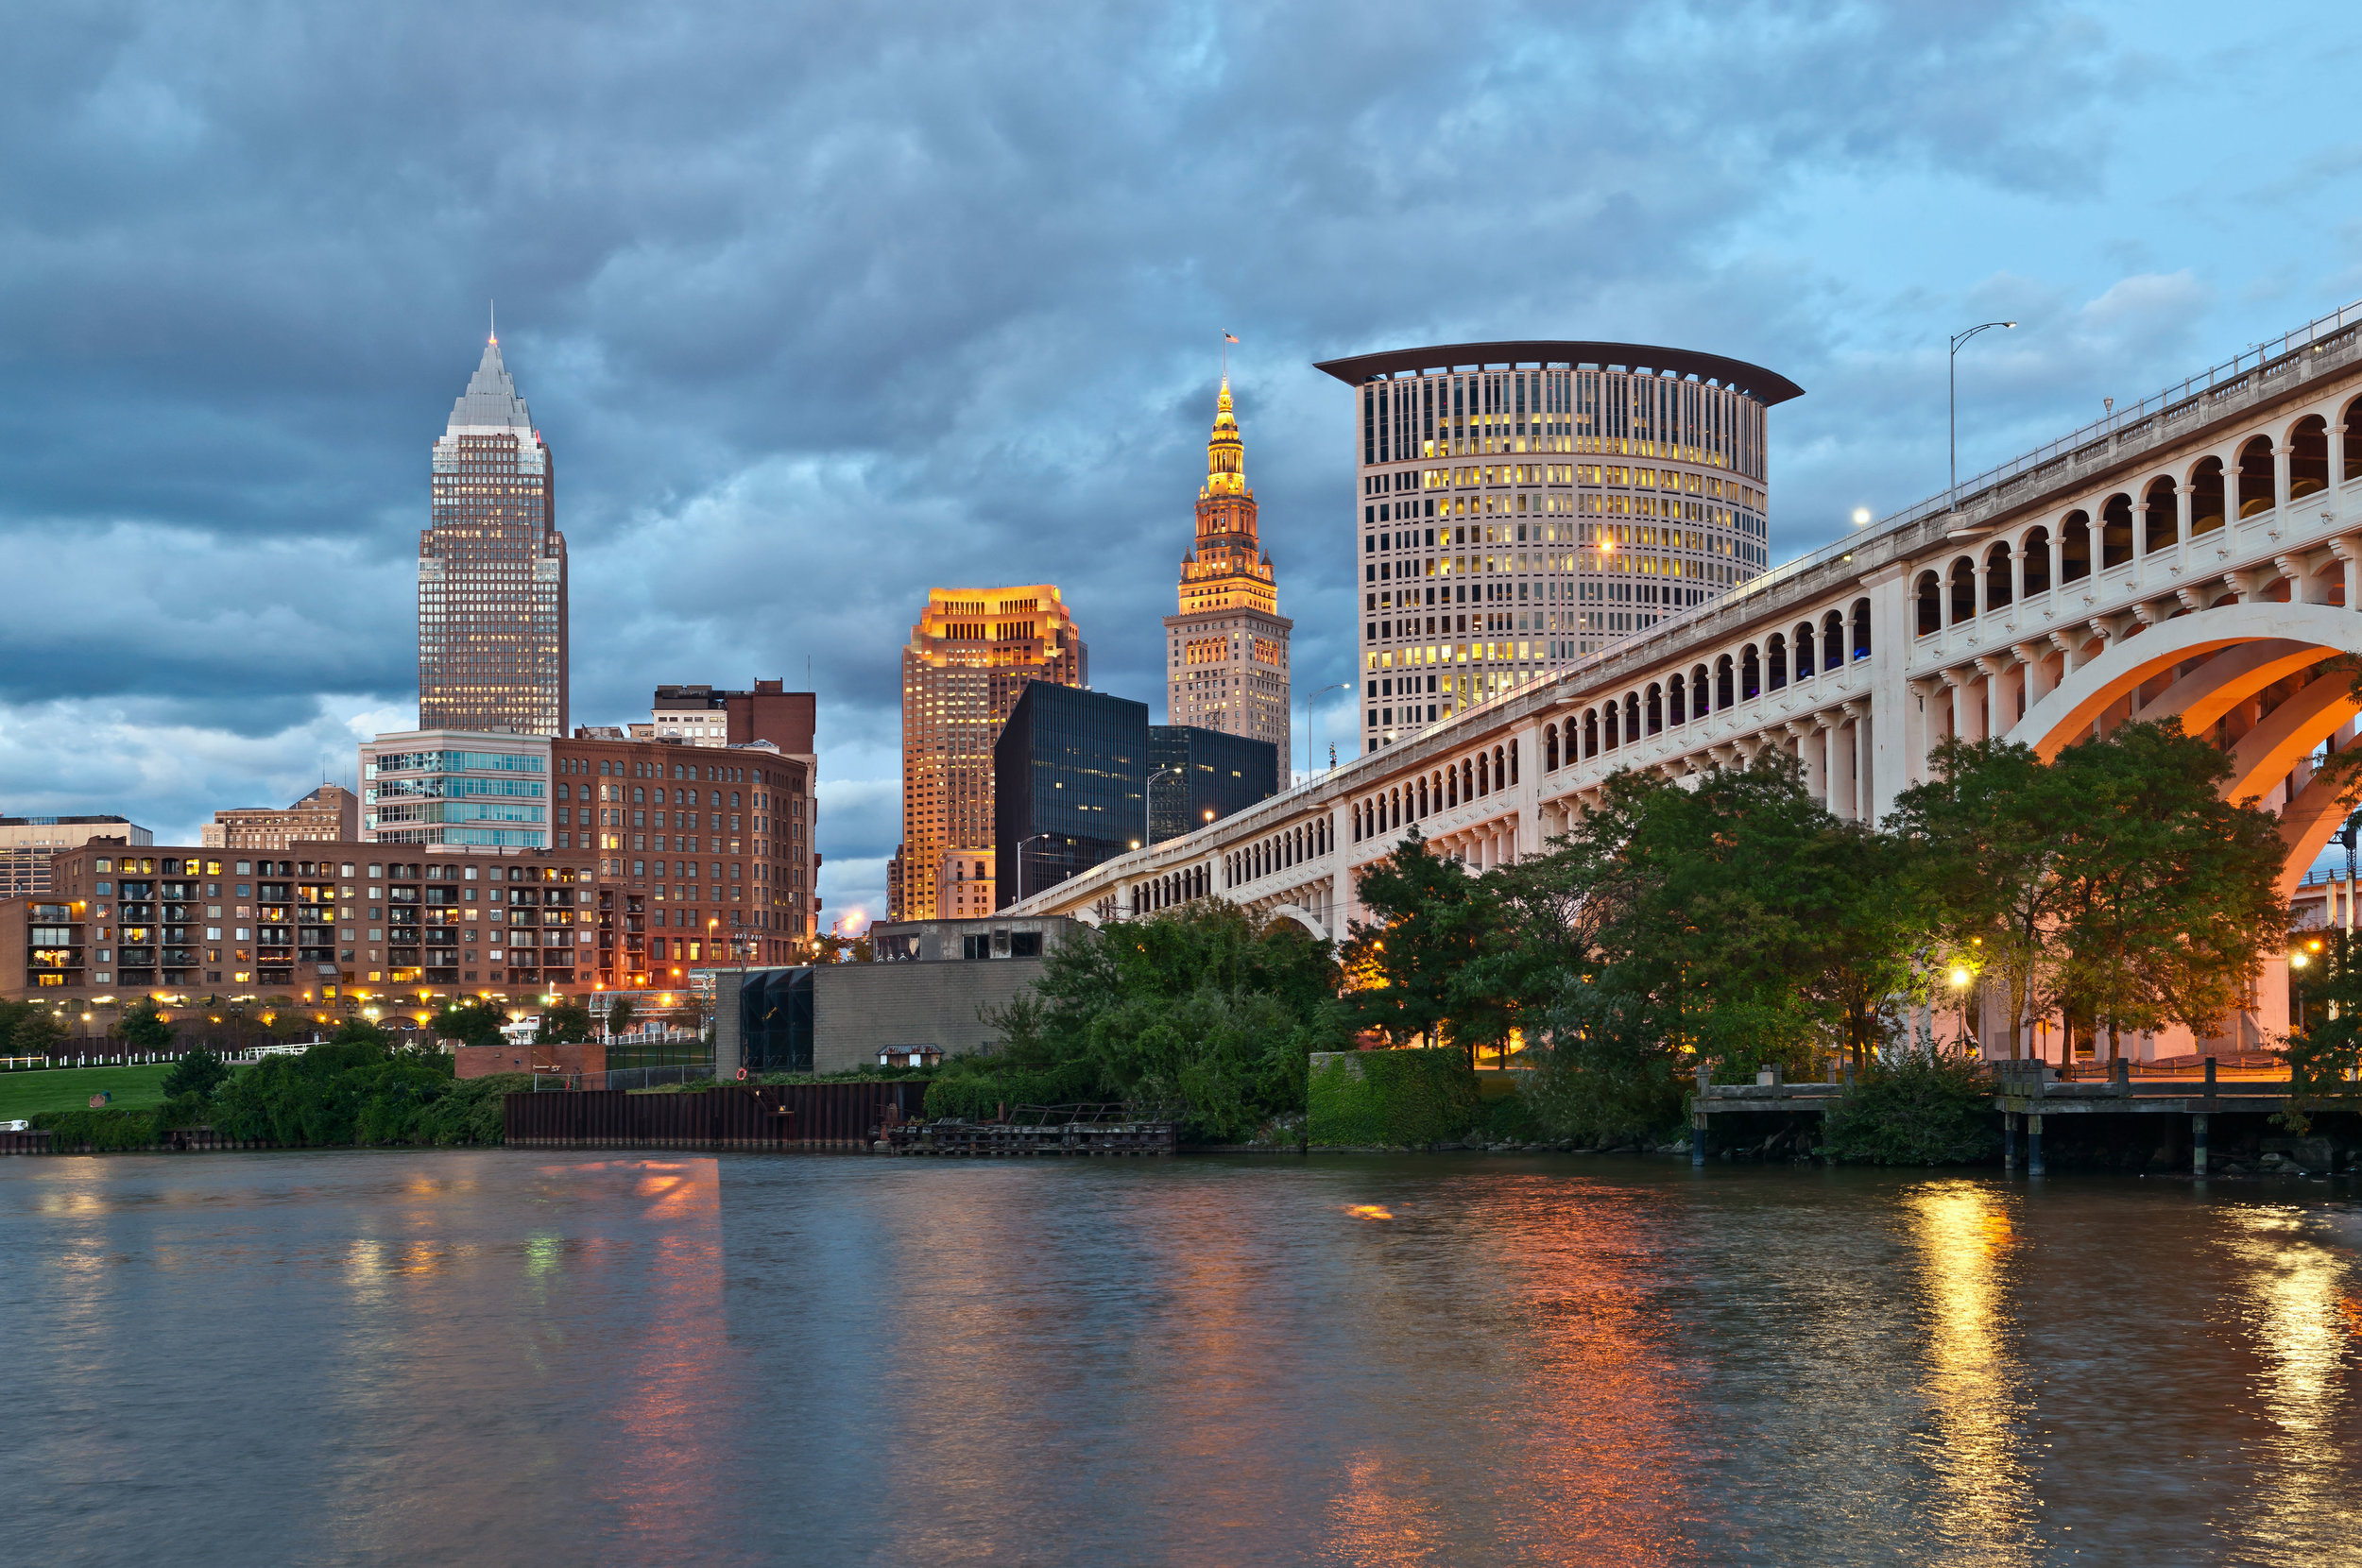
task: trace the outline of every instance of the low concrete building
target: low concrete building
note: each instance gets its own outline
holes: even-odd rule
[[[722,1077],[775,1071],[839,1072],[878,1065],[881,1051],[957,1055],[993,1051],[1001,1040],[988,1018],[1030,987],[1042,972],[1047,953],[1073,934],[1077,922],[1054,917],[880,923],[869,929],[878,962],[719,972],[716,1010],[716,1071]]]

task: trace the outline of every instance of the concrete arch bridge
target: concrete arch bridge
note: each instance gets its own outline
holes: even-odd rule
[[[2356,708],[2336,660],[2362,649],[2362,306],[2331,316],[2043,448],[1774,571],[1569,670],[1502,694],[1189,836],[1126,855],[1027,899],[1018,910],[1118,920],[1211,896],[1286,915],[1333,938],[1356,916],[1355,877],[1412,827],[1479,870],[1533,852],[1618,770],[1639,767],[1675,778],[1776,748],[1798,758],[1814,791],[1840,815],[1872,821],[1927,772],[1928,752],[1945,737],[2003,735],[2052,755],[2077,738],[2168,713],[2227,748],[2236,767],[2229,791],[2278,812],[2287,850],[2283,890],[2290,892],[2343,820],[2314,761],[2354,738]],[[2286,1027],[2286,978],[2277,963],[2217,1047],[2250,1047]],[[2199,1043],[2173,1033],[2137,1043],[2143,1056],[2182,1054]]]

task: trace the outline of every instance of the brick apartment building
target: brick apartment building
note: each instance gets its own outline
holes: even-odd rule
[[[618,730],[585,727],[551,743],[554,853],[591,854],[602,900],[595,983],[609,989],[637,990],[686,983],[693,967],[795,963],[805,954],[815,902],[811,882],[819,861],[810,844],[814,818],[810,765],[765,741],[716,745],[631,739]]]
[[[518,998],[593,990],[604,899],[591,852],[558,850],[472,850],[438,845],[314,842],[274,856],[199,846],[141,845],[98,839],[55,857],[48,894],[0,900],[0,997],[74,1001],[154,995],[281,994],[314,998],[480,994]]]

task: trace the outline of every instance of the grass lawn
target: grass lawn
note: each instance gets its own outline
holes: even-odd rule
[[[162,1081],[172,1069],[172,1064],[143,1065],[0,1072],[0,1120],[23,1119],[43,1112],[87,1108],[89,1096],[103,1091],[111,1093],[113,1108],[139,1108],[163,1102]]]

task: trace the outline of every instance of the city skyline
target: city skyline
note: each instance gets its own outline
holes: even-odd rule
[[[822,693],[827,914],[876,905],[899,823],[896,647],[923,581],[1057,581],[1096,632],[1096,684],[1142,696],[1164,678],[1174,495],[1198,483],[1220,332],[1242,338],[1230,378],[1274,555],[1285,568],[1299,694],[1357,675],[1359,563],[1344,553],[1349,397],[1312,364],[1394,346],[1545,335],[1683,344],[1773,366],[1812,392],[1771,416],[1772,563],[1943,487],[1947,335],[1998,318],[1959,359],[1963,475],[2362,292],[2362,243],[2317,214],[2351,211],[2359,179],[2332,105],[2299,94],[2268,129],[2234,118],[2196,157],[2133,128],[2195,90],[2194,60],[2245,71],[2293,26],[2336,43],[2335,12],[2264,17],[2189,6],[1741,16],[1702,40],[1676,10],[1391,21],[1386,51],[1352,54],[1352,14],[1309,7],[1218,29],[1203,71],[1159,12],[1139,27],[1065,29],[1052,74],[1076,88],[1041,110],[1041,71],[977,71],[996,42],[975,17],[891,66],[850,33],[790,39],[775,18],[723,12],[685,42],[650,11],[488,21],[497,77],[421,18],[242,27],[135,4],[103,39],[64,15],[26,19],[26,130],[9,144],[31,242],[0,273],[20,327],[0,379],[20,417],[0,507],[24,598],[73,611],[0,631],[0,809],[26,816],[119,812],[185,844],[219,807],[286,801],[350,773],[356,739],[412,725],[419,455],[450,405],[454,345],[482,342],[485,298],[568,469],[564,521],[576,596],[570,718],[608,723],[641,711],[648,681],[746,668],[782,671]],[[1353,749],[1358,716],[1331,692],[1294,746],[1299,759]],[[1477,238],[1369,260],[1397,217]],[[2251,192],[2249,227],[2187,222],[2223,182]],[[1703,105],[1639,89],[1672,69],[1738,87]],[[1466,179],[1506,161],[1549,172],[1549,199]],[[574,79],[583,59],[634,61],[594,109]],[[530,46],[555,26],[579,44],[561,60]],[[786,215],[818,202],[846,220],[818,230]],[[2233,243],[2278,217],[2286,244]],[[884,167],[840,148],[909,148]],[[1528,74],[1498,70],[1513,37]]]

